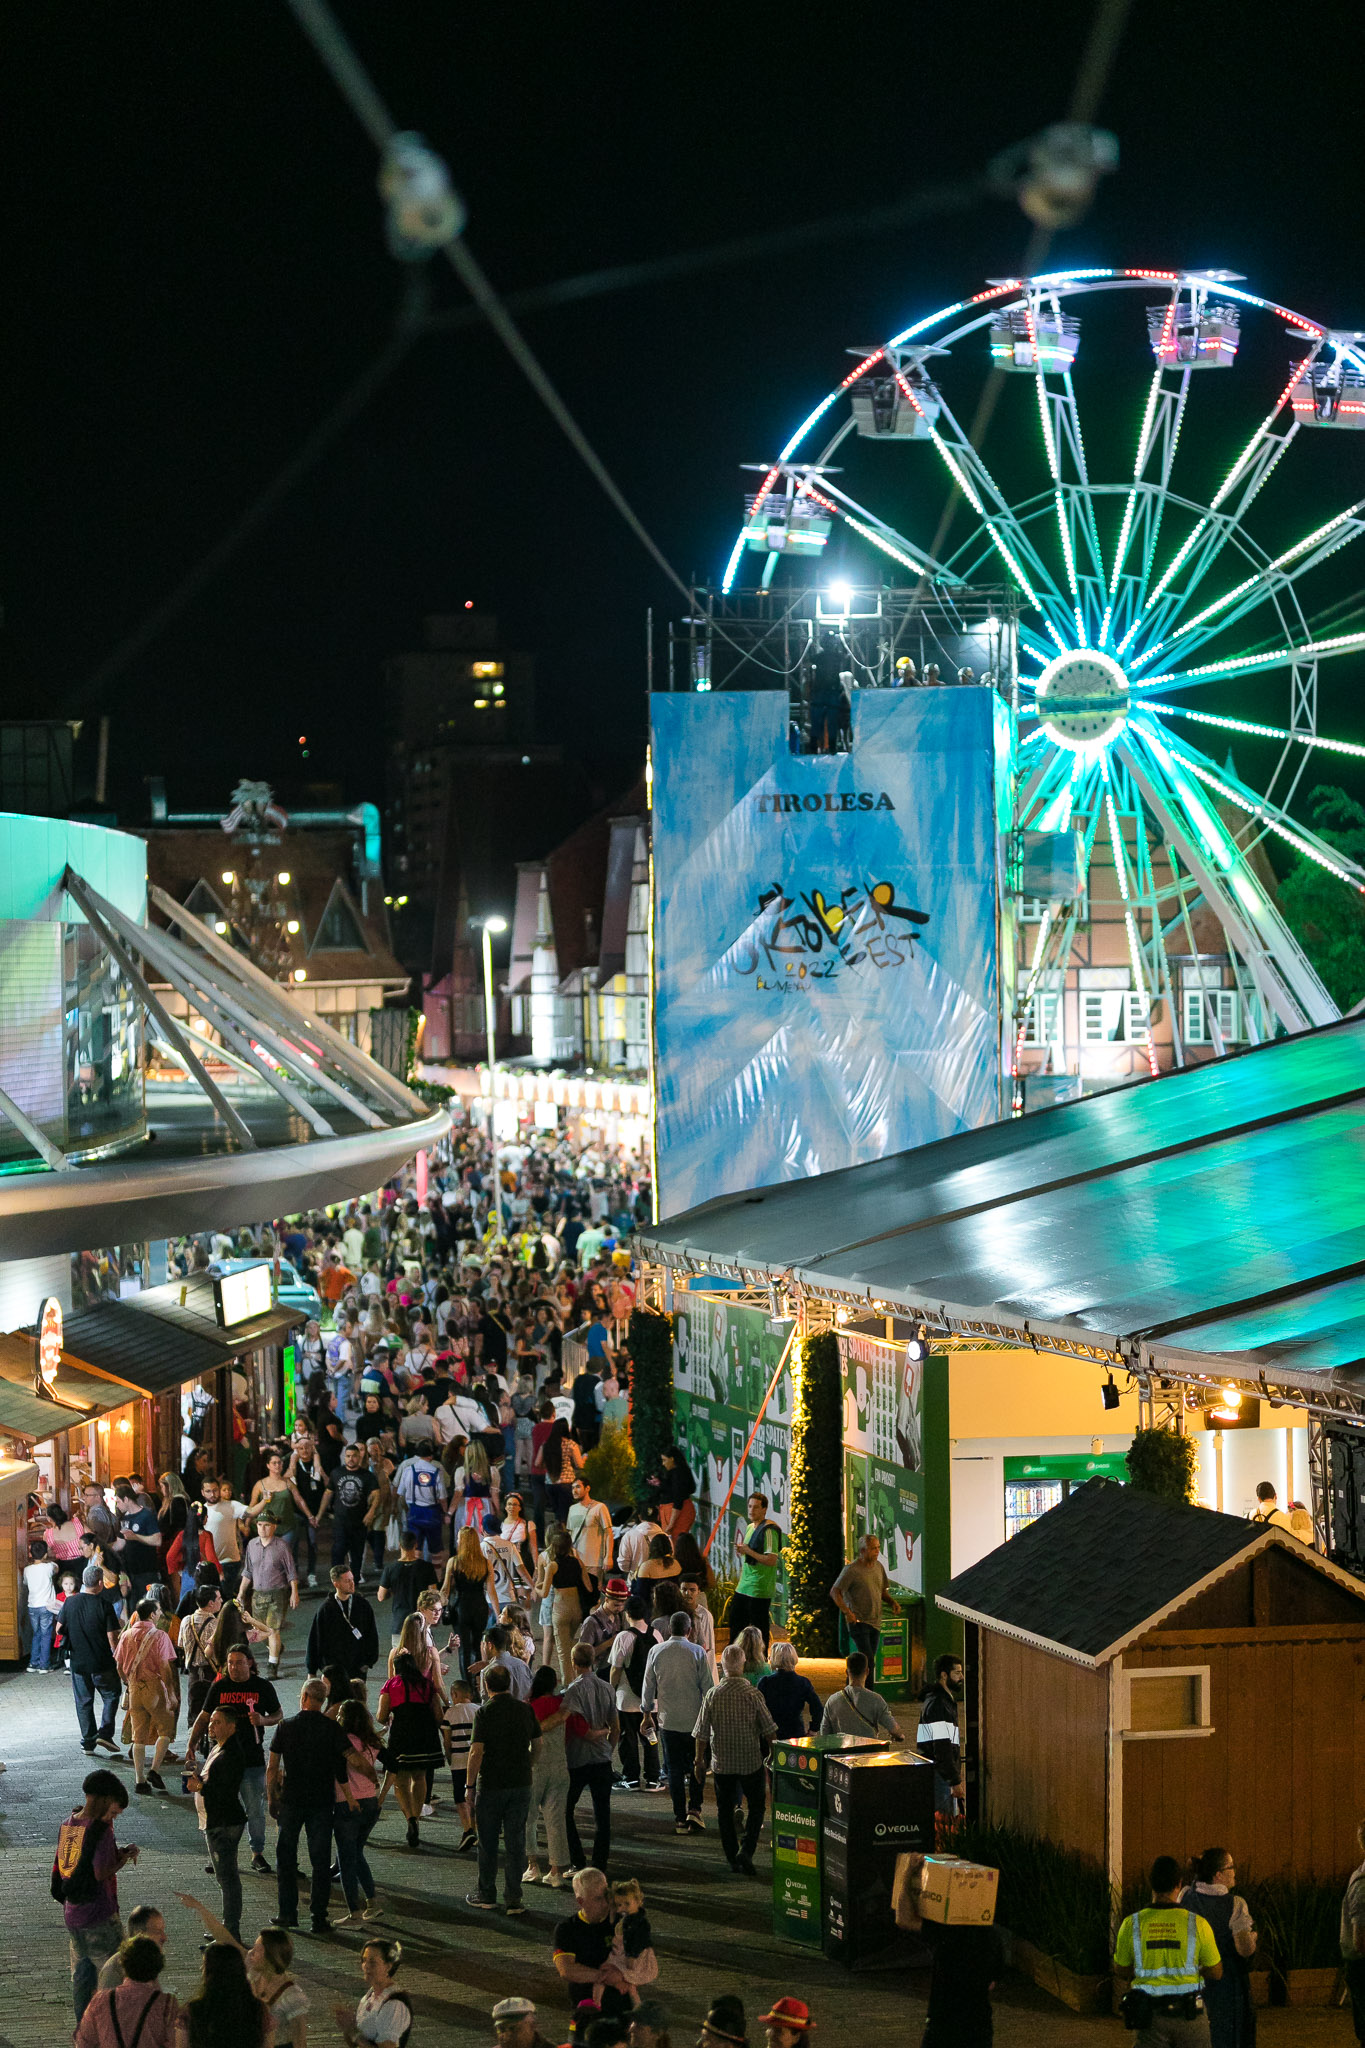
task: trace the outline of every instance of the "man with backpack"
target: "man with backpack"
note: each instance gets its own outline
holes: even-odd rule
[[[577,1641],[590,1647],[594,1654],[594,1668],[605,1677],[612,1662],[612,1650],[626,1622],[627,1601],[630,1589],[626,1579],[612,1576],[607,1580],[599,1602],[584,1620],[578,1634]]]
[[[139,1849],[133,1844],[120,1849],[114,1838],[114,1821],[126,1808],[128,1795],[120,1779],[106,1768],[90,1772],[83,1781],[84,1804],[61,1826],[51,1876],[51,1896],[62,1905],[70,1948],[73,2002],[77,2026],[96,1989],[100,1968],[114,1954],[124,1937],[118,1906],[117,1874],[127,1863],[136,1863]]]
[[[642,1730],[643,1713],[642,1700],[646,1664],[656,1641],[648,1621],[648,1603],[636,1595],[624,1603],[623,1626],[612,1642],[609,1654],[609,1680],[614,1683],[620,1727],[619,1746],[623,1789],[656,1789],[661,1784],[658,1746]]]
[[[406,1509],[406,1528],[417,1537],[419,1551],[430,1559],[443,1553],[443,1525],[447,1496],[446,1473],[424,1443],[400,1464],[394,1479],[394,1489]]]

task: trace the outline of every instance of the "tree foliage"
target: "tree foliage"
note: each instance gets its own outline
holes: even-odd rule
[[[595,1497],[615,1508],[635,1498],[637,1463],[628,1428],[623,1423],[608,1421],[603,1427],[598,1444],[584,1456],[584,1474]]]
[[[842,1399],[841,1366],[837,1336],[829,1331],[805,1338],[801,1344],[790,1452],[790,1536],[787,1548],[788,1630],[799,1650],[808,1655],[835,1655],[838,1647],[837,1617],[829,1591],[843,1564],[842,1453]]]
[[[1130,1481],[1134,1487],[1160,1498],[1179,1503],[1189,1503],[1195,1501],[1198,1454],[1194,1439],[1167,1429],[1155,1428],[1137,1431],[1126,1457]]]
[[[1297,856],[1278,893],[1280,911],[1339,1009],[1344,1013],[1365,998],[1365,898],[1307,856]],[[1320,839],[1365,865],[1365,810],[1341,789],[1331,785],[1317,787],[1308,799],[1312,828]]]
[[[637,1504],[644,1506],[657,1499],[657,1490],[649,1487],[648,1479],[659,1475],[663,1450],[674,1440],[673,1318],[652,1309],[638,1308],[630,1314],[628,1345],[631,1361],[630,1390],[630,1433],[635,1457],[634,1488]]]

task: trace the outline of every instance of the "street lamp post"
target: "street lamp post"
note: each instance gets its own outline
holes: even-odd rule
[[[495,1126],[495,1082],[497,1065],[495,1044],[496,1012],[493,978],[491,942],[492,934],[506,931],[506,920],[500,916],[491,915],[476,921],[482,926],[482,953],[489,1081],[489,1124],[490,1158],[493,1174],[495,1214],[498,1237],[504,1236],[502,1195]]]

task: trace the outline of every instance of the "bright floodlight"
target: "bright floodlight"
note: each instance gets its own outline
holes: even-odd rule
[[[845,581],[837,581],[830,584],[828,588],[828,595],[838,604],[847,608],[851,602],[853,594],[851,585]]]
[[[506,921],[503,917],[496,915],[490,915],[483,920],[485,928],[491,933],[501,933],[507,929]]]

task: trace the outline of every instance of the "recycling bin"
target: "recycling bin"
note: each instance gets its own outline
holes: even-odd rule
[[[889,1945],[897,1936],[892,1899],[897,1854],[908,1851],[931,1851],[935,1843],[933,1761],[906,1747],[828,1758],[823,1769],[821,1846],[822,1910],[822,1945],[825,1956],[848,1965]]]
[[[821,1827],[824,1772],[830,1759],[853,1752],[878,1750],[886,1747],[886,1738],[837,1735],[816,1735],[774,1742],[772,1752],[772,1840],[774,1933],[815,1948],[821,1944]]]
[[[900,1701],[909,1697],[912,1691],[911,1628],[909,1615],[885,1611],[883,1615],[874,1670],[869,1683],[888,1700]]]

